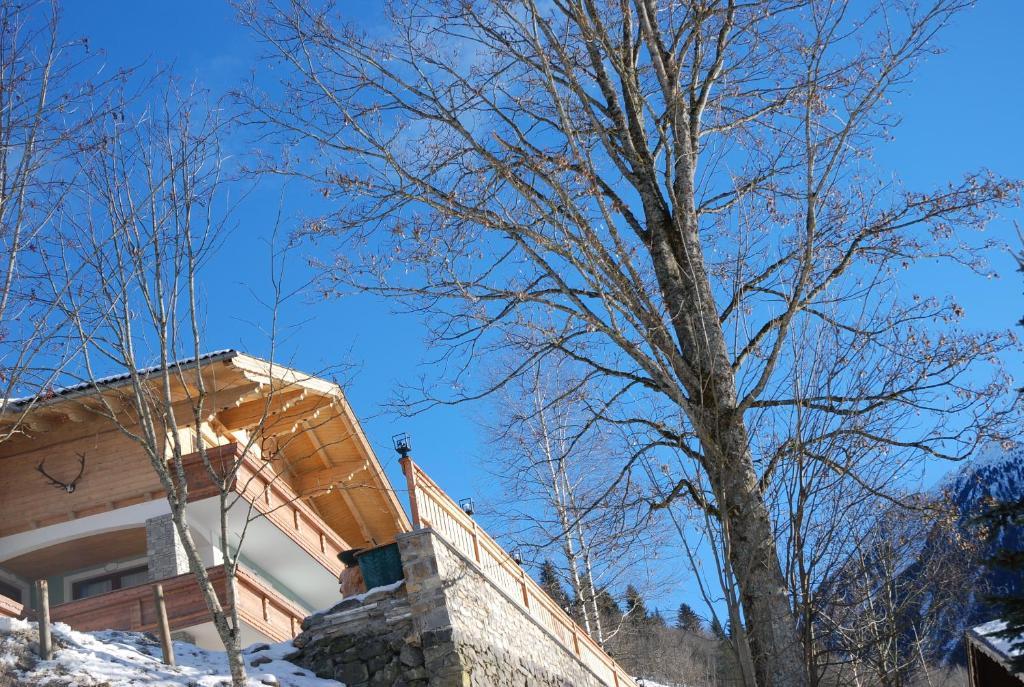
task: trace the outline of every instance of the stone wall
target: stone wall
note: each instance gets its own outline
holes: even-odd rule
[[[484,577],[472,563],[429,529],[402,536],[399,541],[414,618],[424,639],[424,652],[430,674],[444,678],[437,685],[467,685],[473,687],[521,687],[526,685],[542,687],[602,687],[602,682],[572,654],[543,629],[500,589]]]
[[[148,578],[151,582],[174,577],[189,572],[188,558],[170,513],[145,520],[146,532]]]
[[[321,677],[337,679],[350,687],[365,686],[381,687],[404,684],[410,687],[425,687],[430,684],[418,638],[411,616],[410,605],[403,584],[393,588],[382,588],[358,597],[344,600],[326,612],[313,615],[302,622],[303,631],[293,642],[298,651],[288,658],[293,662],[309,669]]]
[[[343,601],[328,612],[307,619],[302,633],[295,641],[299,650],[292,660],[324,677],[336,678],[351,687],[371,685],[428,685],[432,687],[603,687],[600,680],[457,551],[428,528],[399,536],[398,541],[406,580],[398,590],[372,591],[363,598]]]

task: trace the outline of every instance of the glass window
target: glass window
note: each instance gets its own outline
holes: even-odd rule
[[[134,586],[148,582],[148,569],[144,567],[130,571],[126,571],[121,577],[120,584],[120,588],[124,588]]]
[[[0,580],[0,594],[19,603],[23,603],[22,590],[16,586],[4,580]]]
[[[107,573],[86,579],[74,582],[72,586],[72,598],[76,600],[145,583],[148,578],[147,566],[140,566],[111,573]]]
[[[112,591],[113,587],[111,578],[104,578],[104,579],[81,581],[74,584],[76,588],[73,595],[75,599],[83,598]]]

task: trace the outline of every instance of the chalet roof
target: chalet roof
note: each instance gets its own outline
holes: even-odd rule
[[[969,629],[966,634],[970,645],[976,647],[1006,669],[1008,673],[1015,674],[1012,665],[1014,661],[1024,656],[1024,648],[1019,644],[1024,638],[1024,633],[1015,638],[1000,637],[995,635],[1005,629],[1007,625],[1006,621],[996,619]],[[1024,677],[1023,673],[1016,673],[1018,678]]]
[[[341,388],[333,382],[228,348],[174,361],[168,367],[184,369],[196,361],[207,393],[202,406],[211,441],[252,446],[261,453],[266,445],[285,461],[283,466],[296,493],[311,504],[328,525],[354,546],[370,546],[391,541],[398,532],[410,530],[408,518]],[[19,427],[17,433],[0,444],[0,459],[44,450],[51,445],[95,434],[95,423],[111,422],[104,412],[134,413],[133,403],[125,400],[123,388],[131,377],[126,372],[12,401],[0,413],[0,423]],[[172,402],[187,407],[195,400],[195,377],[173,375]],[[145,377],[163,369],[160,365],[138,370]],[[106,405],[96,403],[100,396]]]
[[[132,375],[128,372],[123,372],[102,377],[92,381],[87,381],[65,386],[28,396],[13,398],[6,401],[6,405],[0,405],[0,413],[7,408],[21,409],[33,401],[44,403],[52,399],[68,399],[92,393],[96,388],[115,386],[120,382],[129,380]],[[193,356],[172,361],[169,367],[182,367],[198,361],[207,362],[212,362],[233,357],[240,353],[235,349],[221,349],[201,354],[197,357]],[[145,377],[164,368],[161,364],[139,369],[138,374]]]
[[[997,619],[971,628],[970,633],[983,642],[990,648],[1006,658],[1013,659],[1024,656],[1024,647],[1012,646],[1024,639],[1024,635],[1011,639],[1003,637],[993,636],[1006,628],[1007,622]]]

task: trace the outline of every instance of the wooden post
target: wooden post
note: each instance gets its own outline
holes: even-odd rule
[[[479,564],[482,562],[481,559],[478,534],[478,525],[474,519],[471,534],[475,561]]]
[[[413,530],[418,530],[422,527],[416,498],[417,484],[416,476],[415,472],[416,468],[411,458],[407,454],[399,460],[406,478],[413,525]]]
[[[48,584],[45,579],[41,579],[36,582],[37,593],[39,601],[39,617],[38,624],[39,646],[39,654],[42,659],[47,661],[52,660],[53,656],[50,622],[50,615],[48,593]]]
[[[153,588],[157,616],[158,632],[160,638],[164,663],[171,666],[175,666],[175,660],[164,595],[162,584],[156,584]]]
[[[520,567],[519,569],[520,575],[520,582],[521,586],[524,605],[528,610],[530,607],[529,596],[529,592],[526,579],[526,574],[524,569]]]
[[[974,651],[972,645],[970,631],[965,631],[964,636],[964,643],[967,656],[968,678],[968,687],[979,687],[976,675],[976,670],[974,656]]]

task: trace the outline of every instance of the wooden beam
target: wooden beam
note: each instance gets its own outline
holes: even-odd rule
[[[54,415],[36,412],[27,414],[22,422],[30,431],[37,432],[51,432],[59,426],[59,418]]]
[[[349,509],[356,521],[360,531],[363,535],[366,541],[375,544],[376,540],[369,529],[364,517],[355,504],[346,487],[338,490],[342,495],[348,509]],[[320,457],[322,464],[329,469],[334,469],[324,452],[324,445],[317,436],[315,430],[306,423],[304,433],[310,441],[316,454]],[[305,476],[301,476],[296,478],[298,480]],[[352,470],[349,468],[343,468],[347,470]],[[365,462],[362,467],[365,468]]]
[[[86,406],[78,405],[69,405],[61,410],[68,420],[74,423],[81,423],[91,418],[96,417],[95,413],[87,408]]]
[[[289,409],[268,418],[262,426],[256,428],[257,432],[264,437],[268,437],[298,432],[301,426],[311,427],[310,422],[322,417],[328,419],[338,413],[333,404],[333,399],[321,396],[314,396],[297,403]]]
[[[226,428],[230,430],[249,428],[258,424],[265,416],[268,420],[274,415],[286,410],[305,398],[307,393],[305,390],[294,390],[274,394],[269,399],[262,397],[223,411],[219,413],[217,419]]]
[[[49,429],[35,429],[26,425],[22,426],[23,432],[16,434],[0,444],[0,458],[51,447],[61,444],[118,430],[106,416],[108,410],[93,396],[88,398],[67,401],[87,413],[91,413],[89,420],[84,422],[66,422],[54,424],[51,419],[43,417],[49,423]],[[255,383],[244,383],[209,393],[204,402],[204,415],[208,416],[240,403],[260,388]],[[116,412],[123,413],[118,419],[131,428],[136,428],[135,412],[124,400],[108,396],[107,400]],[[192,403],[186,400],[175,403],[173,407],[176,419],[183,428],[193,424]],[[37,412],[48,413],[62,413],[64,403],[29,412],[28,418]]]
[[[360,472],[364,471],[364,467],[360,466],[354,469],[350,467],[331,467],[295,476],[295,490],[301,496],[313,496],[325,493],[329,488],[347,484]]]

